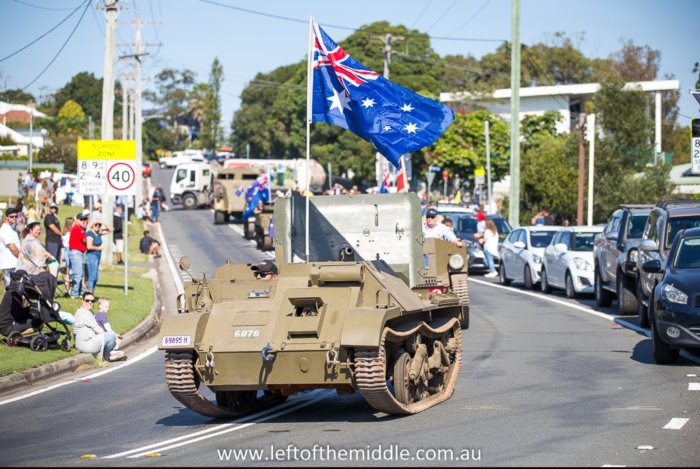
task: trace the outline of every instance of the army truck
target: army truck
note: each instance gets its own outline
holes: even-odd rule
[[[228,223],[232,218],[240,218],[246,208],[245,191],[250,185],[260,174],[260,170],[253,167],[225,167],[218,170],[214,180],[213,198],[214,214],[214,224]]]
[[[390,414],[414,414],[449,399],[454,392],[462,358],[462,327],[468,327],[469,309],[466,250],[443,240],[423,238],[419,199],[415,194],[387,194],[379,195],[323,196],[310,198],[308,232],[302,228],[307,224],[303,197],[280,198],[275,205],[275,256],[280,275],[271,280],[255,280],[249,264],[224,263],[211,279],[193,276],[178,299],[179,313],[165,317],[157,343],[165,353],[165,380],[172,395],[188,408],[205,416],[231,418],[272,405],[298,392],[318,388],[332,388],[339,394],[359,392],[374,409]],[[215,400],[210,402],[199,390],[201,383],[214,392]],[[180,269],[189,269],[189,259],[181,258]]]

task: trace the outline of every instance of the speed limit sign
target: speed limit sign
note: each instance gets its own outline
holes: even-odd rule
[[[112,193],[113,190],[115,194],[127,194],[131,195],[131,192],[136,192],[131,190],[134,185],[136,178],[135,168],[127,162],[124,161],[114,162],[115,163],[110,162],[110,165],[107,171],[107,180],[109,188],[108,193]]]

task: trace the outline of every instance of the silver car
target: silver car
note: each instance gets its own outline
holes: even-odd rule
[[[553,237],[562,227],[559,226],[535,225],[533,226],[521,227],[512,231],[499,247],[500,258],[499,279],[501,284],[508,285],[514,280],[524,282],[526,288],[533,289],[539,283],[542,263],[545,247],[550,244]]]

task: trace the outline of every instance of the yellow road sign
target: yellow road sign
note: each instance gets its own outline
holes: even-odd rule
[[[77,160],[136,160],[136,144],[135,140],[79,140],[77,143]]]

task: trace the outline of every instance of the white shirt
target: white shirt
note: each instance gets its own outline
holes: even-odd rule
[[[499,239],[498,234],[488,229],[486,229],[483,234],[484,240],[484,249],[493,255],[498,257],[498,241]]]
[[[427,223],[423,223],[423,234],[425,238],[434,238],[446,240],[452,242],[456,241],[457,237],[451,229],[445,225],[441,223],[437,223],[432,229],[428,227]]]
[[[20,249],[20,243],[18,234],[12,227],[12,226],[6,223],[2,223],[0,230],[0,269],[5,269],[16,268],[18,264],[18,259],[7,246],[14,243],[18,250]]]

